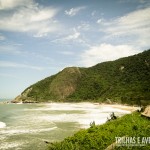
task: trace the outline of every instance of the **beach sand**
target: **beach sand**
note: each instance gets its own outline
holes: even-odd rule
[[[133,112],[140,109],[140,107],[135,106],[131,106],[119,104],[99,104],[102,105],[114,108],[125,110]]]

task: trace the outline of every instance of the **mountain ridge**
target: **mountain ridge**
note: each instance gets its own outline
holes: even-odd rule
[[[70,102],[74,101],[77,102],[84,101],[111,102],[123,103],[132,104],[140,104],[149,103],[150,99],[150,87],[148,86],[150,83],[150,49],[141,53],[132,56],[121,58],[117,60],[113,61],[103,62],[96,65],[88,68],[74,67],[69,67],[64,69],[58,73],[42,80],[30,86],[21,93],[21,95],[16,98],[13,102],[21,101],[26,103],[27,102],[43,102],[52,101],[63,102],[67,101]]]

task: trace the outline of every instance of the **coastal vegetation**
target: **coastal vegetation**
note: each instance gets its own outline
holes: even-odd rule
[[[149,96],[150,98],[150,50],[148,50],[136,55],[123,58],[117,60],[100,63],[92,67],[86,68],[72,67],[66,68],[58,73],[52,76],[46,78],[32,85],[23,91],[20,96],[19,96],[12,102],[17,102],[21,101],[25,103],[26,102],[46,102],[50,101],[65,102],[78,102],[83,101],[113,103],[118,103],[127,104],[134,105],[132,104],[141,105],[147,105],[150,101]]]
[[[142,117],[139,112],[134,112],[134,113],[126,115],[122,117],[108,122],[102,125],[91,126],[89,129],[83,129],[76,133],[71,137],[69,137],[65,139],[61,142],[57,142],[49,144],[48,150],[104,150],[111,144],[116,142],[116,137],[119,137],[134,138],[133,142],[130,138],[130,142],[124,141],[123,144],[128,144],[126,145],[122,146],[118,146],[114,144],[114,150],[125,150],[129,148],[129,149],[140,150],[146,150],[150,149],[150,142],[142,141],[143,136],[146,140],[150,134],[150,130],[149,119],[150,118]],[[137,142],[137,138],[140,139],[139,143]],[[129,144],[133,144],[131,145],[129,147]],[[135,144],[139,144],[138,146]]]

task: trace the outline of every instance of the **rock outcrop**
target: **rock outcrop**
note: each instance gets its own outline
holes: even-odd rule
[[[143,113],[141,113],[143,116],[148,117],[150,118],[150,105],[146,107]]]

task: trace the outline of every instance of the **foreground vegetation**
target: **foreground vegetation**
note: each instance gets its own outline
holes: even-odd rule
[[[150,135],[150,120],[147,118],[141,116],[139,112],[134,112],[134,113],[126,115],[122,117],[112,121],[108,122],[105,124],[97,126],[93,126],[90,128],[81,130],[72,136],[65,139],[61,142],[56,142],[49,145],[48,150],[105,150],[108,146],[116,141],[115,137],[125,137],[123,136],[132,137],[149,137]],[[115,149],[118,150],[134,149],[135,150],[146,150],[150,149],[150,144],[146,144],[145,146],[136,146],[132,147],[120,146],[116,146]]]

